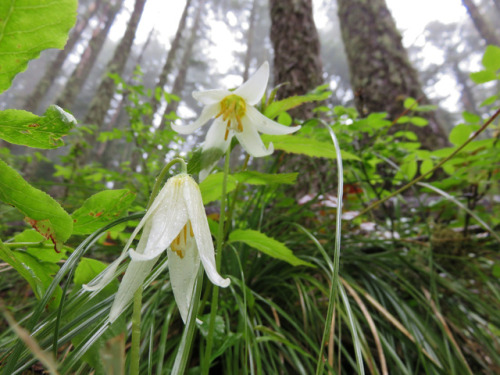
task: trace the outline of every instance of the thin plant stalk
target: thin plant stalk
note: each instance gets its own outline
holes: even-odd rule
[[[342,212],[343,190],[343,169],[341,153],[338,141],[331,127],[321,121],[322,125],[326,127],[330,134],[334,145],[336,154],[338,179],[337,186],[337,201],[336,224],[336,230],[334,252],[333,269],[331,269],[331,280],[327,315],[325,319],[325,325],[319,351],[316,370],[316,375],[320,375],[323,371],[324,364],[323,359],[323,350],[330,335],[331,321],[333,316],[333,312],[337,298],[339,282],[340,247],[341,245],[341,220]],[[359,368],[363,369],[363,365],[362,362],[357,364]]]
[[[130,375],[139,375],[140,367],[140,352],[141,330],[142,293],[144,288],[140,286],[134,295],[133,302],[132,329],[131,354],[130,363]],[[185,162],[182,158],[175,158],[163,167],[163,168],[155,182],[153,189],[146,208],[148,210],[159,192],[164,179],[172,166],[177,163],[181,164],[181,173],[187,173],[187,166]]]
[[[230,157],[231,148],[229,146],[226,152],[225,159],[220,210],[219,222],[217,239],[216,262],[216,268],[219,272],[221,265],[221,256],[224,238],[226,201],[227,189],[227,178],[229,173]],[[209,327],[207,339],[207,344],[204,357],[202,363],[201,370],[203,375],[208,375],[211,361],[211,354],[213,346],[213,336],[215,328],[215,324],[216,314],[218,306],[219,287],[214,284],[212,292],[211,310],[210,314]]]

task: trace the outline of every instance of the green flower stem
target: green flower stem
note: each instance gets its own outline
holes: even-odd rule
[[[130,375],[139,375],[140,353],[141,320],[142,298],[143,287],[142,286],[137,289],[134,295],[133,304],[132,327],[131,357],[130,366]]]
[[[141,322],[142,296],[143,288],[141,286],[134,294],[133,304],[132,327],[131,359],[130,375],[139,375],[140,353]],[[181,164],[181,173],[187,173],[187,163],[181,158],[175,158],[163,167],[155,182],[151,195],[146,208],[149,209],[161,188],[163,181],[173,165],[177,163]]]
[[[373,203],[360,212],[356,217],[356,218],[361,216],[368,212],[382,203],[399,194],[416,184],[435,171],[448,161],[450,160],[461,151],[491,124],[500,114],[500,109],[499,109],[469,138],[459,147],[447,157],[426,173],[422,174],[388,196]]]
[[[216,268],[219,272],[221,265],[221,259],[222,247],[224,239],[226,201],[227,189],[227,179],[229,172],[230,153],[231,151],[229,146],[228,148],[225,157],[224,171],[222,189],[219,223],[217,239],[216,260]],[[211,361],[211,354],[213,346],[213,337],[215,326],[216,313],[218,308],[219,286],[213,285],[212,299],[207,343],[201,369],[203,375],[208,375]]]

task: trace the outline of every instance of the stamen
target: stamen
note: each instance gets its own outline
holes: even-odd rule
[[[190,231],[190,236],[193,237],[194,237],[194,234],[193,229],[189,221],[188,223]]]
[[[237,128],[239,132],[243,132],[243,127],[240,117],[236,117],[236,119],[238,123],[238,128]]]
[[[188,224],[186,224],[183,229],[184,239],[184,243],[188,242],[187,241],[187,230],[186,225]]]
[[[226,130],[224,140],[227,141],[229,132],[229,127],[227,127]]]

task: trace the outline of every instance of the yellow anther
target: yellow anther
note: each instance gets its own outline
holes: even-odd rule
[[[246,112],[246,103],[244,99],[238,96],[233,94],[226,97],[220,102],[220,110],[216,117],[217,118],[221,116],[223,121],[226,122],[227,120],[226,130],[224,139],[227,140],[229,135],[229,130],[233,130],[237,132],[242,132],[243,128],[242,119]]]
[[[184,258],[186,249],[187,240],[188,226],[189,228],[189,235],[194,238],[194,234],[190,221],[188,221],[185,226],[181,230],[177,236],[171,244],[171,248],[173,252],[174,252],[182,259]]]

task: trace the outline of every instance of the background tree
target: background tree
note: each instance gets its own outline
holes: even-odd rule
[[[352,89],[354,93],[356,106],[362,117],[374,112],[388,112],[390,119],[394,120],[404,112],[403,102],[408,97],[413,97],[422,104],[429,103],[420,84],[416,70],[412,67],[408,59],[407,53],[402,44],[401,36],[390,13],[384,0],[365,1],[361,0],[338,0],[338,13],[340,21],[342,36],[348,59]],[[418,136],[420,141],[425,148],[434,149],[446,144],[446,136],[434,114],[428,114],[429,126],[423,127],[409,126]]]
[[[275,84],[286,83],[278,92],[280,98],[304,94],[323,83],[322,76],[322,64],[320,54],[320,44],[312,12],[312,0],[270,0],[270,12],[272,25],[270,34],[274,50],[274,80]],[[298,117],[303,119],[309,116],[314,105],[297,107],[293,114]]]
[[[488,20],[483,17],[478,8],[472,0],[461,0],[471,18],[477,30],[481,36],[486,42],[487,44],[500,46],[500,38],[496,31],[491,25]]]
[[[120,75],[123,71],[132,47],[135,35],[144,7],[146,0],[136,0],[134,9],[128,24],[124,35],[116,49],[112,58],[109,62],[106,70],[106,74],[113,74]],[[83,122],[89,124],[93,124],[101,126],[108,110],[114,94],[115,84],[114,80],[107,75],[101,82],[87,112]]]

